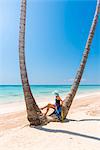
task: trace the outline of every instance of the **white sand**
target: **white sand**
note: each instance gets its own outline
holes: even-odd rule
[[[0,150],[99,150],[100,148],[100,93],[95,92],[95,93],[90,94],[78,97],[74,101],[72,106],[68,115],[68,117],[70,120],[69,122],[59,123],[49,123],[48,125],[41,127],[31,128],[28,126],[28,122],[26,118],[26,114],[24,110],[25,106],[23,107],[24,103],[18,104],[18,103],[9,105],[8,104],[0,106],[0,108],[3,112],[0,116]],[[12,107],[12,105],[13,105],[13,111],[9,111]],[[6,110],[6,107],[4,112],[4,106],[8,106]],[[40,106],[45,104],[41,103],[40,102]],[[7,112],[8,109],[8,113]]]

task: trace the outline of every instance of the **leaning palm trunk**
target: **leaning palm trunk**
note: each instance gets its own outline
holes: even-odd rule
[[[65,119],[68,113],[73,100],[78,89],[78,87],[80,83],[84,70],[87,60],[89,52],[90,52],[90,48],[94,34],[96,28],[97,20],[98,22],[98,17],[100,13],[100,0],[97,0],[97,4],[95,13],[93,21],[91,27],[90,31],[86,44],[85,48],[81,62],[79,69],[77,72],[77,74],[75,78],[74,82],[71,88],[71,90],[65,99],[63,105],[63,116]]]
[[[24,50],[25,46],[25,32],[26,14],[26,0],[22,0],[21,3],[21,11],[20,24],[19,41],[19,51],[20,69],[21,77],[24,94],[26,105],[27,113],[27,117],[30,123],[30,125],[36,125],[45,124],[50,121],[57,121],[57,117],[56,119],[55,115],[51,116],[51,118],[43,116],[43,115],[36,103],[31,91],[30,86],[28,80],[27,72],[26,68],[25,59],[25,54]],[[100,0],[98,0],[98,1],[95,14],[91,28],[84,52],[80,66],[76,76],[70,92],[66,98],[65,98],[62,109],[63,111],[63,115],[65,119],[67,115],[73,100],[78,88],[85,66],[87,60],[90,47],[96,26],[98,18],[98,17],[100,10]]]
[[[46,117],[44,117],[42,113],[36,103],[31,91],[28,79],[26,67],[25,60],[25,54],[24,50],[25,46],[25,32],[26,16],[26,0],[22,0],[21,3],[21,9],[20,24],[19,40],[19,53],[20,69],[22,83],[24,94],[26,105],[27,113],[27,117],[30,123],[30,125],[37,125],[46,123],[47,121]]]

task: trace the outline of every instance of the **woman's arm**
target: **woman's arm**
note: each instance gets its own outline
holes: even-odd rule
[[[59,97],[61,96],[58,96],[58,100],[61,101],[61,106],[63,104],[63,100]]]

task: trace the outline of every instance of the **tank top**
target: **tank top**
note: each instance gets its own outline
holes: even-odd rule
[[[60,106],[60,100],[55,99],[56,103],[56,106]]]

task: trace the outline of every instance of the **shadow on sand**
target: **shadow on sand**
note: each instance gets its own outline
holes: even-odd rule
[[[33,128],[43,131],[53,133],[62,133],[72,135],[81,137],[86,138],[92,139],[95,140],[100,141],[100,137],[97,137],[84,134],[70,131],[58,129],[49,129],[42,126],[36,126],[38,127],[33,127]],[[87,119],[77,120],[67,119],[63,122],[77,121],[75,122],[86,121],[100,121],[100,119]]]
[[[73,121],[77,122],[86,121],[100,121],[100,119],[83,119],[79,120],[69,119],[65,119],[64,122],[68,122]]]

